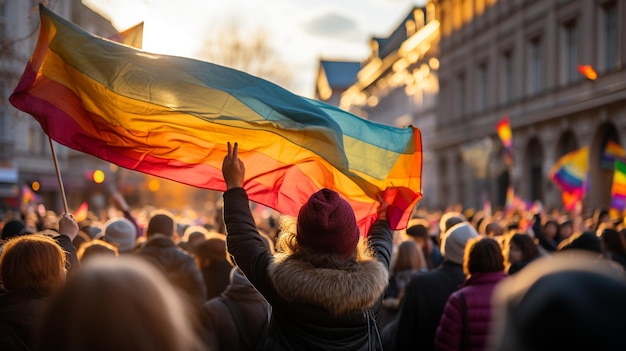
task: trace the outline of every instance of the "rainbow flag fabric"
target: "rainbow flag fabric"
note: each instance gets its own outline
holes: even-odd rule
[[[588,169],[589,147],[583,147],[561,157],[549,171],[548,176],[553,183],[558,186],[560,190],[572,194],[577,193],[577,192],[586,188]]]
[[[609,140],[606,145],[600,161],[601,167],[607,169],[613,169],[616,159],[626,164],[626,150],[618,143],[612,140]]]
[[[615,166],[611,191],[611,197],[610,208],[620,211],[624,211],[626,208],[626,164],[620,161],[616,161]]]
[[[73,216],[74,214],[74,219],[79,223],[82,221],[86,220],[88,216],[88,210],[89,212],[88,203],[86,202],[82,202],[80,206],[74,211]]]
[[[569,211],[573,211],[576,209],[576,205],[581,201],[584,195],[584,193],[583,189],[578,189],[573,192],[563,191],[562,194],[562,200],[565,210]]]
[[[379,196],[389,202],[388,219],[393,229],[405,228],[414,207],[421,197],[422,152],[420,131],[416,127],[399,128],[373,123],[328,104],[298,96],[272,83],[237,70],[186,58],[149,53],[89,34],[40,5],[41,26],[37,45],[10,100],[15,107],[32,115],[48,135],[61,144],[124,167],[198,187],[222,191],[226,188],[220,171],[228,142],[238,142],[240,159],[247,165],[245,187],[252,201],[265,205],[287,215],[297,215],[299,209],[315,191],[325,187],[338,191],[353,207],[363,236],[376,216]]]

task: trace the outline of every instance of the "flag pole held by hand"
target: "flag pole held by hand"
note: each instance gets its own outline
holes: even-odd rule
[[[65,213],[69,215],[69,210],[66,197],[62,180],[57,158],[51,137],[49,135],[49,142],[52,155],[55,167],[57,178],[59,185],[63,203]]]

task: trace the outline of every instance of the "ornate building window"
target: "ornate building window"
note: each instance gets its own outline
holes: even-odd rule
[[[544,70],[543,66],[544,64],[543,45],[541,37],[535,37],[530,40],[528,54],[529,58],[528,63],[529,63],[528,72],[528,93],[532,96],[536,95],[542,92],[543,88],[543,78]]]
[[[513,97],[513,55],[512,50],[508,50],[503,52],[501,56],[500,71],[500,89],[497,90],[501,93],[500,98],[500,102],[503,104],[507,104],[511,102]]]
[[[483,62],[478,65],[476,73],[476,112],[482,112],[486,109],[487,105],[488,78],[488,67],[486,62]]]
[[[613,1],[606,4],[602,7],[601,28],[602,31],[601,36],[601,41],[603,58],[602,62],[604,66],[604,71],[611,71],[616,69],[618,64],[619,36],[619,29],[617,5],[616,1]]]
[[[461,119],[465,113],[466,108],[465,103],[466,95],[465,97],[466,86],[465,88],[466,82],[465,73],[458,73],[455,84],[454,101],[454,115],[457,119]]]
[[[580,78],[580,75],[577,69],[579,63],[578,52],[578,35],[577,24],[575,20],[574,20],[564,23],[561,33],[562,38],[561,61],[561,82],[568,84],[574,82]]]

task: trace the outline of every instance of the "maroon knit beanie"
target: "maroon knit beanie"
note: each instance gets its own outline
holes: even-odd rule
[[[338,193],[332,190],[324,188],[311,196],[305,205],[303,205],[299,212],[297,224],[297,239],[299,244],[315,251],[327,253],[333,253],[345,258],[350,257],[355,250],[359,240],[360,235],[353,209],[348,202],[341,198]]]

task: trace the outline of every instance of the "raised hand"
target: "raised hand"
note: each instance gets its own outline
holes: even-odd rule
[[[222,171],[224,179],[226,184],[227,190],[230,189],[243,186],[243,184],[245,173],[245,168],[244,164],[238,157],[238,143],[234,143],[234,148],[229,141],[227,144],[228,150],[228,155],[223,159]]]
[[[59,220],[59,233],[68,236],[72,241],[78,235],[79,227],[72,214],[65,213]]]
[[[378,200],[380,204],[377,210],[377,219],[380,220],[387,220],[387,212],[389,205],[383,198],[379,196]]]

